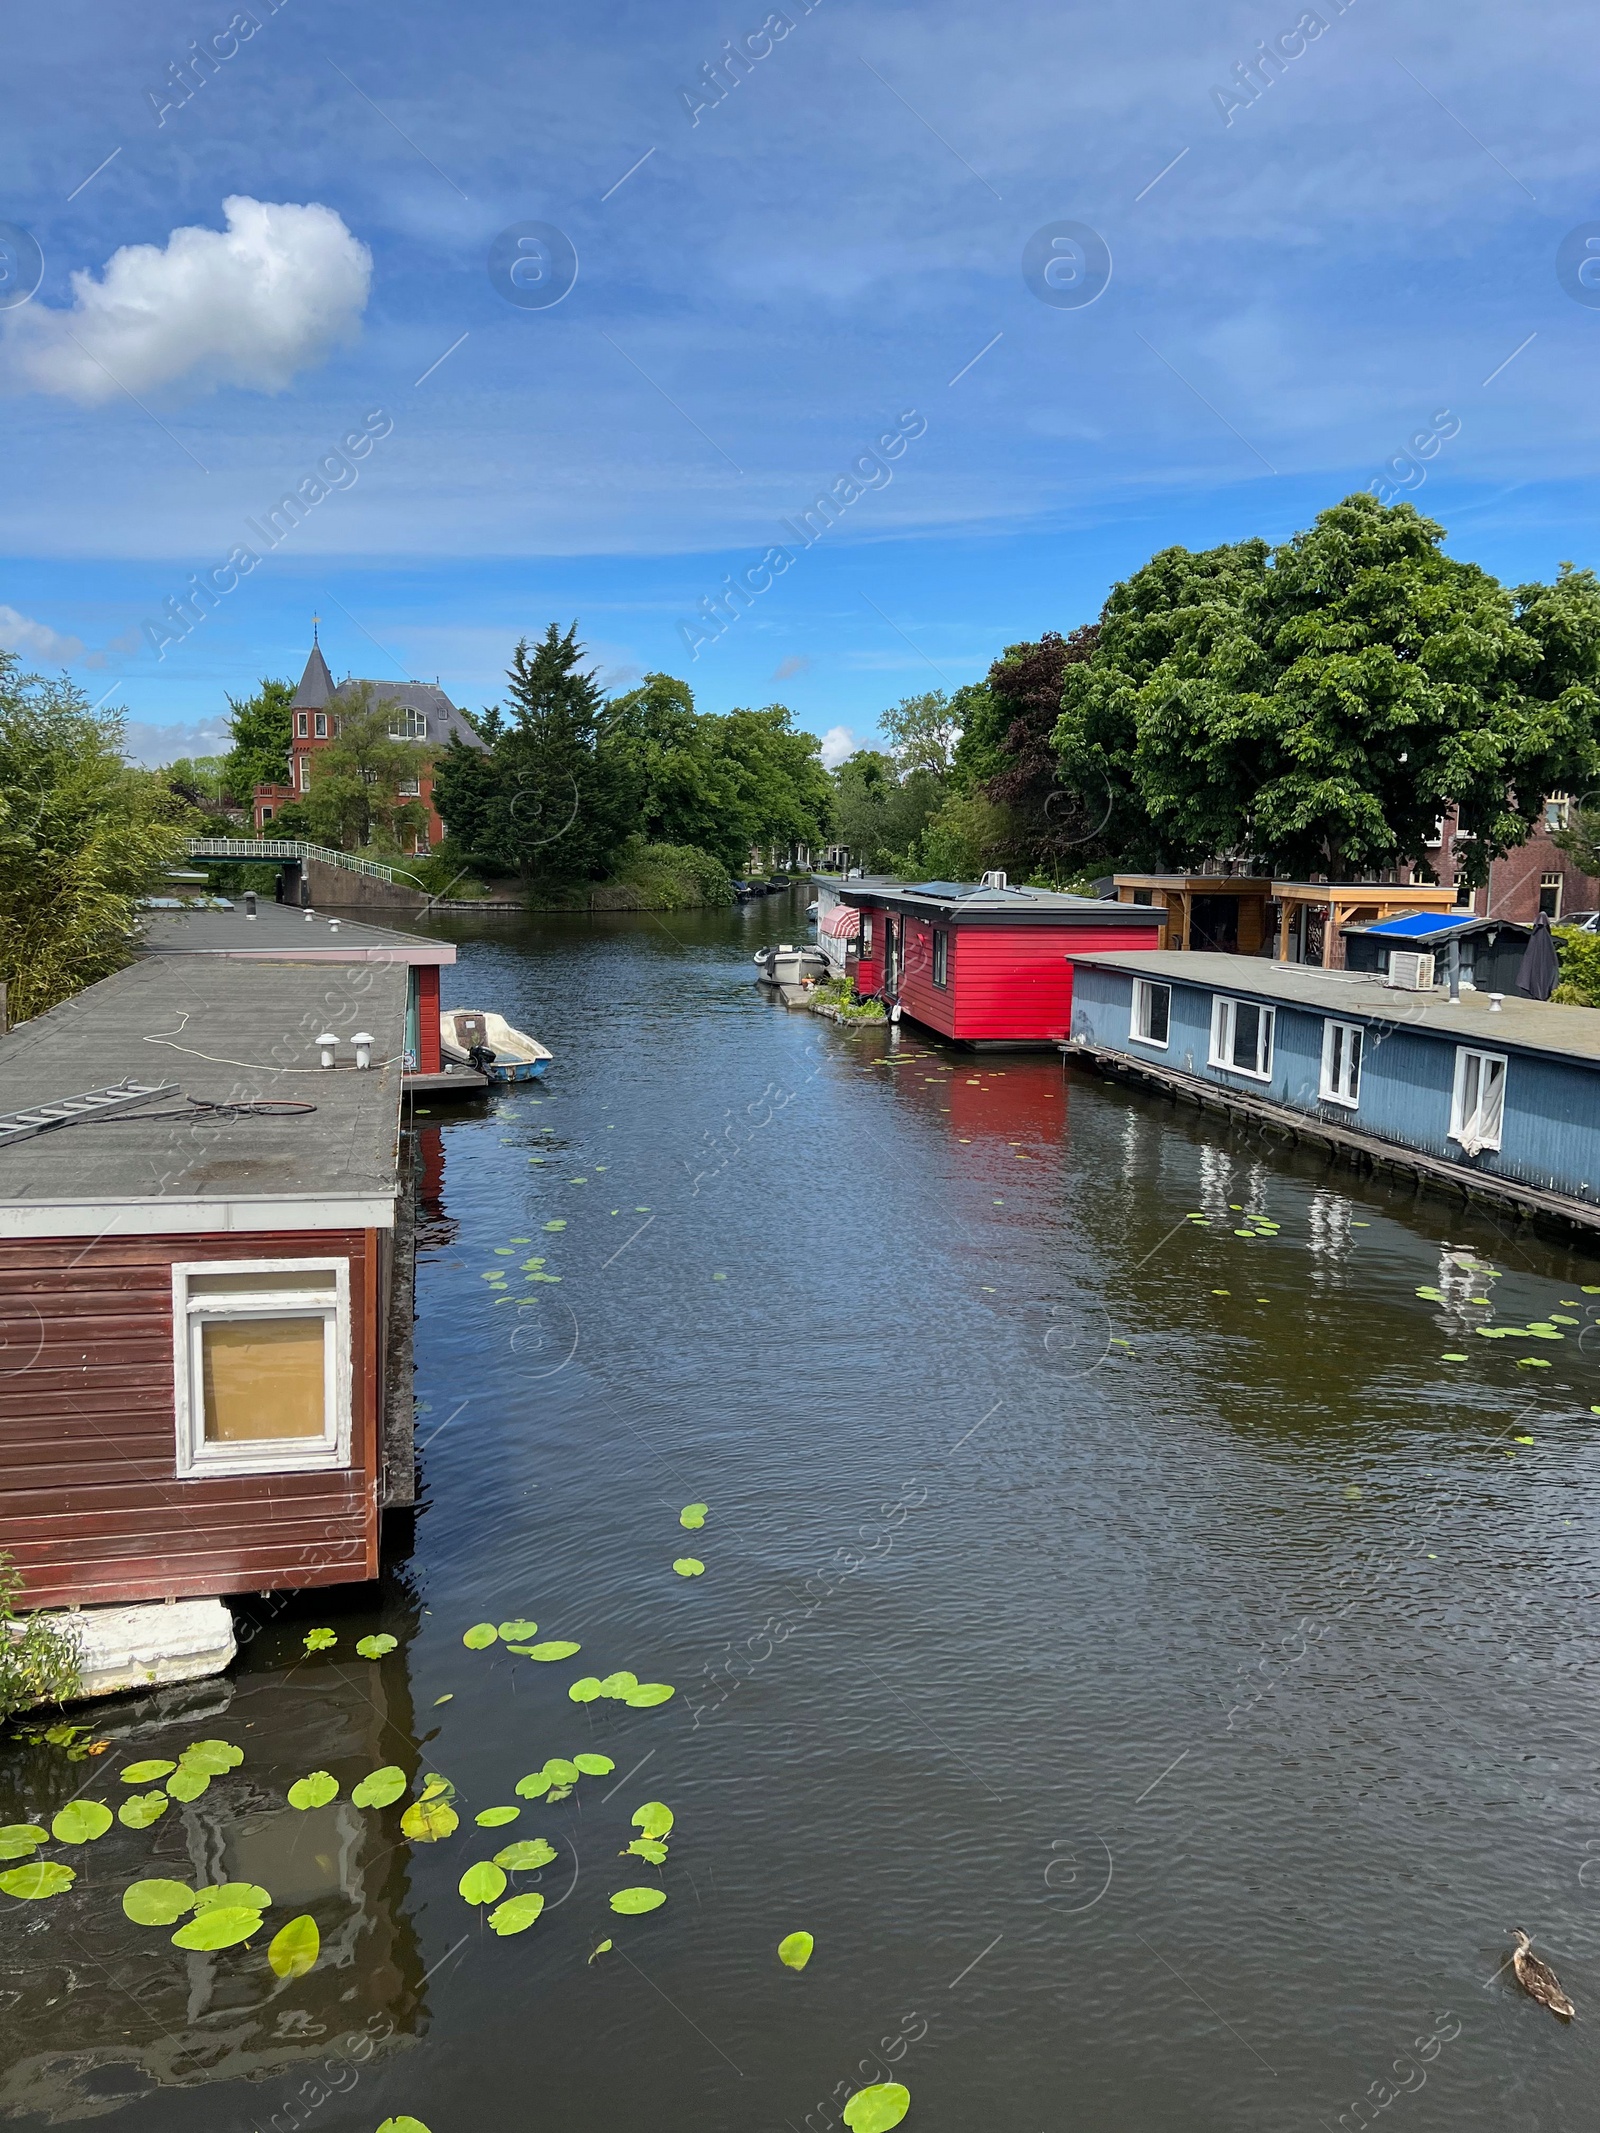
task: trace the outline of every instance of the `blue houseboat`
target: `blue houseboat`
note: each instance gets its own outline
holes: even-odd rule
[[[1272,1118],[1353,1158],[1380,1162],[1482,1198],[1600,1229],[1600,1012],[1473,990],[1453,1003],[1442,990],[1403,990],[1378,976],[1215,954],[1163,951],[1138,955],[1077,955],[1068,1056],[1255,1119]]]

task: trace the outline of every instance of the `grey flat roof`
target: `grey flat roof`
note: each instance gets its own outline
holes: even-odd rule
[[[342,913],[307,912],[260,898],[255,919],[250,919],[240,899],[233,910],[145,911],[140,918],[141,946],[152,954],[207,954],[324,961],[390,961],[420,964],[452,964],[457,957],[454,945],[348,918]]]
[[[1249,998],[1398,1023],[1444,1038],[1569,1056],[1585,1062],[1600,1062],[1600,1011],[1504,995],[1502,1011],[1491,1012],[1488,992],[1463,991],[1460,1004],[1451,1006],[1445,992],[1416,993],[1388,986],[1379,975],[1276,962],[1251,956],[1165,950],[1127,954],[1083,953],[1072,961],[1195,986]]]
[[[407,979],[403,967],[324,966],[177,956],[145,958],[0,1038],[0,1113],[111,1086],[125,1078],[175,1082],[183,1093],[215,1102],[267,1100],[314,1103],[311,1113],[276,1118],[251,1115],[201,1125],[188,1117],[70,1125],[0,1149],[0,1209],[54,1202],[156,1205],[171,1200],[219,1201],[391,1199],[395,1193]],[[374,1037],[371,1069],[322,1070],[315,1038],[327,1029],[339,1035],[339,1059],[351,1062],[350,1037],[364,1029]],[[151,1112],[183,1109],[175,1096],[149,1102]]]
[[[870,904],[912,915],[941,918],[949,922],[1013,926],[1091,924],[1102,926],[1146,923],[1156,929],[1166,924],[1167,912],[1155,907],[1024,886],[990,887],[951,883],[906,884],[896,881],[832,882],[844,903],[855,905]]]

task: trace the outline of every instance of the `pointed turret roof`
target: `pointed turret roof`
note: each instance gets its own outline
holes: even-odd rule
[[[291,706],[292,709],[326,709],[334,693],[334,682],[318,645],[315,641]]]

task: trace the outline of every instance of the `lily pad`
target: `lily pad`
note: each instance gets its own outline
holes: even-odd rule
[[[570,1700],[576,1703],[585,1704],[599,1699],[603,1693],[600,1681],[597,1677],[590,1676],[579,1679],[570,1684],[567,1692]]]
[[[553,1862],[557,1856],[556,1849],[543,1838],[515,1842],[494,1854],[494,1864],[508,1872],[535,1871]]]
[[[134,1795],[122,1802],[118,1810],[118,1819],[124,1826],[137,1829],[148,1828],[167,1811],[171,1803],[167,1794],[159,1790]]]
[[[628,1887],[613,1893],[609,1899],[611,1910],[623,1915],[641,1915],[658,1909],[667,1902],[666,1892],[655,1887]]]
[[[611,1951],[613,1943],[609,1937],[601,1941],[592,1952],[588,1960],[589,1965],[601,1954]]]
[[[121,1781],[126,1784],[139,1785],[152,1783],[171,1774],[177,1767],[173,1760],[151,1759],[127,1765],[120,1773]]]
[[[204,1886],[196,1890],[194,1898],[195,1909],[200,1910],[214,1905],[263,1911],[271,1905],[272,1898],[266,1889],[256,1884],[236,1882]]]
[[[167,1780],[167,1790],[175,1800],[198,1800],[202,1792],[210,1791],[211,1775],[210,1770],[191,1770],[186,1763],[181,1763]]]
[[[232,1743],[220,1740],[206,1739],[189,1745],[180,1752],[180,1767],[214,1776],[223,1775],[242,1764],[244,1757],[243,1750]]]
[[[592,1752],[585,1752],[574,1755],[572,1760],[576,1769],[583,1775],[608,1775],[615,1767],[614,1761],[605,1755]]]
[[[57,1812],[51,1822],[51,1833],[58,1842],[76,1845],[97,1840],[113,1827],[113,1812],[101,1803],[91,1800],[74,1800]]]
[[[642,1805],[631,1817],[632,1825],[648,1838],[659,1838],[668,1835],[674,1827],[675,1817],[670,1807],[660,1801],[651,1801]]]
[[[433,1842],[451,1836],[459,1825],[459,1815],[443,1797],[425,1795],[422,1799],[412,1802],[401,1818],[402,1833],[418,1842]]]
[[[23,1823],[0,1826],[0,1861],[13,1860],[27,1857],[38,1845],[46,1840],[48,1832],[40,1825]]]
[[[538,1627],[537,1622],[518,1618],[498,1624],[498,1633],[501,1639],[509,1643],[524,1643],[536,1636]]]
[[[377,2133],[429,2133],[429,2129],[420,2121],[408,2115],[401,2115],[388,2118],[377,2128]]]
[[[548,1222],[542,1227],[546,1230],[551,1232],[564,1230],[567,1225],[565,1219],[557,1219]]]
[[[194,1951],[215,1951],[240,1944],[250,1938],[261,1928],[262,1920],[259,1911],[244,1907],[211,1906],[198,1914],[172,1936],[172,1945]]]
[[[638,1686],[637,1677],[628,1670],[620,1670],[602,1678],[600,1685],[601,1694],[608,1698],[623,1698]]]
[[[688,1530],[698,1530],[704,1526],[708,1505],[704,1503],[693,1503],[686,1506],[680,1511],[679,1518],[680,1526]]]
[[[459,1893],[470,1904],[481,1906],[496,1902],[504,1893],[507,1883],[505,1871],[490,1861],[479,1861],[470,1866],[462,1876],[458,1884]]]
[[[20,1899],[33,1900],[47,1898],[63,1892],[72,1886],[76,1878],[75,1871],[58,1860],[31,1862],[0,1874],[0,1891]]]
[[[535,1773],[531,1773],[519,1780],[514,1789],[518,1796],[530,1799],[539,1798],[548,1792],[553,1781],[546,1770]]]
[[[309,1653],[335,1648],[338,1641],[337,1633],[329,1627],[316,1627],[307,1632],[304,1639],[305,1650]]]
[[[122,1910],[133,1923],[146,1926],[170,1926],[195,1908],[195,1891],[177,1880],[156,1878],[135,1882],[123,1891]]]
[[[377,1633],[360,1638],[355,1645],[356,1654],[370,1660],[380,1659],[397,1647],[398,1639],[389,1633]]]
[[[492,1807],[479,1812],[474,1818],[476,1825],[480,1827],[497,1827],[507,1825],[519,1818],[521,1810],[515,1806],[506,1805]]]
[[[545,1898],[540,1892],[527,1892],[511,1898],[489,1914],[488,1923],[492,1931],[503,1937],[524,1931],[536,1921],[545,1906]]]
[[[408,1788],[408,1780],[401,1766],[383,1766],[359,1781],[353,1789],[351,1797],[354,1804],[361,1808],[384,1808],[405,1794]]]
[[[1445,1362],[1464,1362],[1470,1360],[1466,1354],[1457,1352],[1450,1352],[1442,1355],[1440,1359]]]
[[[910,2104],[910,2092],[903,2084],[891,2082],[874,2084],[856,2093],[845,2105],[842,2116],[851,2133],[888,2133],[904,2120]]]
[[[680,1577],[691,1578],[703,1575],[706,1566],[703,1561],[690,1557],[683,1557],[674,1560],[672,1567]]]
[[[498,1639],[498,1630],[495,1624],[484,1622],[473,1625],[464,1633],[462,1641],[467,1648],[475,1650],[485,1649],[493,1645]]]
[[[1552,1366],[1547,1359],[1533,1357],[1518,1358],[1518,1367],[1548,1368]]]
[[[814,1937],[808,1932],[801,1930],[787,1935],[778,1945],[777,1953],[781,1963],[796,1971],[804,1970],[814,1950]]]
[[[664,1863],[668,1854],[668,1848],[665,1842],[658,1839],[642,1837],[632,1841],[625,1849],[625,1855],[633,1855],[644,1859],[649,1863],[659,1866]]]
[[[565,1758],[553,1757],[548,1759],[544,1768],[544,1774],[555,1784],[570,1786],[576,1783],[580,1773],[576,1764]]]
[[[527,1647],[526,1656],[538,1661],[549,1662],[565,1659],[577,1653],[581,1648],[580,1643],[564,1640],[551,1640]]]
[[[268,1948],[268,1964],[278,1977],[286,1979],[304,1975],[314,1967],[320,1952],[320,1935],[315,1920],[307,1913],[288,1921],[274,1937]]]
[[[325,1771],[317,1771],[291,1784],[287,1795],[288,1805],[302,1811],[323,1807],[332,1802],[338,1795],[340,1788],[338,1780]]]
[[[1535,1444],[1535,1440],[1532,1436],[1522,1435],[1514,1437],[1513,1442],[1517,1444],[1530,1447]]]
[[[644,1683],[627,1693],[624,1700],[630,1708],[648,1708],[663,1704],[675,1694],[674,1686],[661,1683]]]

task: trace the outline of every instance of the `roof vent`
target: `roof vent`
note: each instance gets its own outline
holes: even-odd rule
[[[1007,873],[1002,870],[989,870],[982,874],[980,886],[984,888],[995,889],[1004,889],[1008,887],[1008,880]]]

